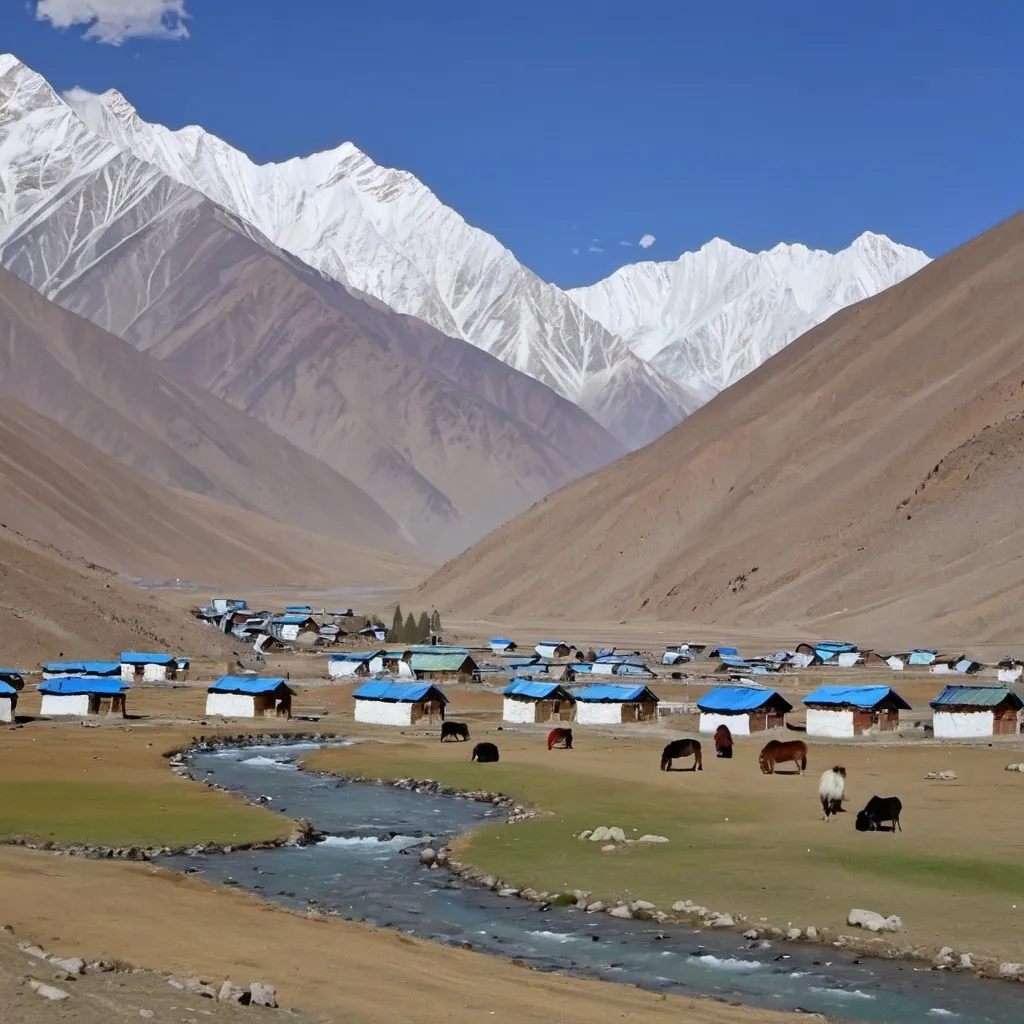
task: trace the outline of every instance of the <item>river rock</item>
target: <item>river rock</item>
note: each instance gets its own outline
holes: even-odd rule
[[[505,898],[516,897],[520,895],[520,891],[518,888],[510,887],[505,887],[498,890],[498,895]]]
[[[998,974],[1001,979],[1006,980],[1021,981],[1024,977],[1024,963],[1005,962],[1000,965]]]
[[[608,839],[613,842],[618,843],[623,843],[627,840],[623,829],[616,827],[612,827],[608,829]]]
[[[594,913],[602,911],[605,909],[605,904],[600,901],[596,901],[585,906],[588,913]]]
[[[900,917],[893,915],[886,917],[870,910],[852,909],[848,916],[848,925],[860,927],[872,932],[899,932],[902,928],[902,921]]]
[[[227,978],[221,985],[217,995],[218,1002],[229,1002],[243,1004],[248,1004],[250,999],[250,992],[243,987],[235,985]]]
[[[795,941],[799,940],[803,937],[803,933],[800,928],[792,927],[786,931],[786,938],[791,941]]]
[[[647,834],[640,837],[637,841],[643,843],[668,843],[669,841],[667,837],[651,834]]]
[[[617,848],[615,844],[613,843],[601,847],[601,852],[615,852]]]
[[[86,968],[85,961],[81,958],[77,957],[61,958],[53,957],[49,960],[54,966],[66,972],[70,975],[80,975],[85,973]]]
[[[975,966],[972,954],[968,953],[962,953],[959,958],[959,969],[964,970],[974,970]]]
[[[429,866],[433,865],[437,859],[437,853],[432,847],[426,847],[421,850],[419,857],[419,860],[422,865]]]
[[[577,838],[582,841],[589,840],[593,834],[593,830],[588,830],[583,831],[579,834]]]
[[[249,987],[250,1005],[259,1006],[264,1006],[274,1008],[278,1006],[276,998],[276,987],[260,983],[251,983]]]
[[[40,996],[51,1001],[62,1001],[70,998],[70,994],[63,990],[43,982],[31,978],[27,980],[30,988]]]
[[[749,929],[743,933],[743,938],[750,940],[757,940],[759,937],[759,932],[755,929]]]
[[[609,916],[626,919],[631,919],[633,916],[632,912],[628,906],[624,905],[620,905],[615,907],[608,911]]]
[[[442,848],[437,853],[435,860],[435,865],[438,867],[446,867],[449,862],[449,855],[446,849]]]
[[[717,914],[709,921],[711,928],[730,928],[735,926],[734,918],[729,914]]]
[[[949,967],[953,965],[954,961],[953,957],[954,951],[952,947],[942,946],[933,961],[934,966],[939,967]]]
[[[193,976],[181,980],[181,987],[186,991],[206,998],[215,999],[217,995],[217,990],[204,979],[197,976]]]
[[[805,937],[810,941],[817,941],[818,937],[818,929],[814,926],[808,926],[805,930]]]
[[[691,901],[688,900],[684,901],[678,901],[672,905],[672,910],[678,913],[688,912],[692,906]]]
[[[1006,766],[1005,770],[1008,771],[1015,772],[1024,773],[1024,763],[1014,763]]]
[[[610,838],[610,830],[604,826],[599,826],[590,833],[588,840],[594,842],[607,842]]]
[[[958,777],[954,770],[944,770],[942,771],[935,771],[927,773],[924,778],[927,780],[938,780],[949,781],[956,780]]]
[[[656,906],[652,903],[642,900],[638,900],[631,903],[630,907],[633,912],[642,911],[651,912],[655,910]]]

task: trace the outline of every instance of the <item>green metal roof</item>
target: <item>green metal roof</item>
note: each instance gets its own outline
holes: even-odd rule
[[[410,667],[413,672],[421,671],[428,672],[458,672],[467,662],[469,671],[475,670],[475,662],[465,653],[439,654],[428,654],[414,653],[410,660]]]
[[[939,709],[946,706],[963,706],[996,707],[1009,696],[1019,709],[1024,703],[1013,691],[1004,686],[990,686],[948,685],[931,703],[931,707]]]

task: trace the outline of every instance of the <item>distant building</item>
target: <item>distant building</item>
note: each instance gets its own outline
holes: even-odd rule
[[[387,652],[383,650],[364,652],[345,652],[337,654],[331,656],[328,665],[329,677],[335,678],[373,675],[384,671],[384,658]]]
[[[571,656],[571,648],[565,641],[540,640],[535,646],[535,650],[542,658],[553,659]]]
[[[14,668],[0,667],[0,681],[6,684],[16,691],[20,691],[24,686],[24,677],[27,673],[20,669]]]
[[[514,652],[518,647],[513,640],[506,638],[493,638],[489,640],[490,647],[493,653],[497,654]]]
[[[413,675],[418,680],[427,680],[461,682],[472,682],[477,670],[476,661],[466,652],[444,653],[414,653],[410,656],[409,665]]]
[[[294,692],[282,677],[238,676],[223,676],[207,689],[206,716],[239,717],[291,717],[291,702]]]
[[[81,661],[69,661],[67,662],[47,662],[42,665],[42,675],[44,680],[64,678],[121,678],[121,662]]]
[[[622,724],[656,720],[659,699],[646,685],[633,686],[606,684],[592,684],[573,692],[577,705],[576,721],[580,724]]]
[[[129,652],[121,653],[120,668],[121,679],[125,682],[159,682],[176,679],[178,668],[178,660],[174,655],[166,653]]]
[[[354,692],[355,706],[355,721],[370,724],[401,726],[409,726],[425,721],[443,720],[448,699],[441,689],[432,683],[397,683],[384,680],[376,680],[364,684]]]
[[[557,682],[538,681],[516,678],[503,691],[503,721],[523,724],[574,721],[577,700]]]
[[[269,619],[268,632],[277,639],[288,642],[306,643],[313,644],[318,640],[320,635],[318,623],[312,616],[300,613],[275,616]]]
[[[1016,693],[1004,686],[977,686],[954,684],[946,687],[930,704],[933,711],[933,736],[938,739],[957,739],[1019,734],[1021,730],[1021,713],[1024,703]]]
[[[7,723],[12,723],[15,719],[15,714],[18,698],[18,691],[9,683],[0,679],[0,722]]]
[[[723,686],[711,690],[696,702],[700,712],[699,729],[700,733],[714,733],[720,725],[726,725],[734,735],[746,735],[784,726],[786,713],[792,710],[792,705],[774,690],[736,686]]]
[[[889,686],[821,686],[802,700],[806,708],[807,735],[836,738],[847,738],[873,731],[891,731],[898,728],[900,710],[910,710],[910,705]]]
[[[39,685],[38,690],[42,696],[40,713],[44,717],[58,716],[117,715],[124,717],[126,713],[126,692],[129,687],[118,678],[95,678],[62,677],[49,679]]]

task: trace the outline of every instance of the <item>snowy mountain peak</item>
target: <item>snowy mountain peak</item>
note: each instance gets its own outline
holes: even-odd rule
[[[716,238],[696,252],[685,252],[674,262],[629,264],[594,286],[570,290],[569,295],[586,312],[626,341],[636,353],[681,385],[709,397],[739,379],[802,334],[842,308],[885,289],[920,269],[930,260],[924,253],[892,241],[887,236],[867,231],[838,253],[812,249],[801,243],[779,243],[771,249],[754,254]]]

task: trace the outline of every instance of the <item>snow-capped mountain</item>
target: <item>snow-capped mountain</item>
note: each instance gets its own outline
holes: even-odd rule
[[[779,244],[770,250],[752,254],[717,238],[672,262],[643,262],[624,266],[600,283],[567,292],[580,308],[630,345],[634,352],[678,383],[708,398],[747,374],[799,336],[843,308],[886,289],[921,269],[930,259],[923,252],[897,243],[884,236],[866,231],[847,248],[834,254],[800,245]]]
[[[129,102],[115,90],[99,95],[73,89],[65,98],[94,132],[237,214],[282,248],[321,272],[384,302],[393,310],[415,316],[451,336],[469,341],[580,405],[627,446],[638,447],[665,432],[701,403],[699,399],[651,368],[618,337],[588,315],[562,291],[525,268],[492,235],[470,225],[410,173],[379,166],[352,144],[282,163],[258,165],[220,139],[194,126],[175,131],[143,121]]]

